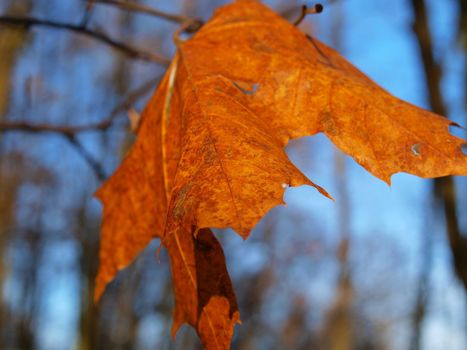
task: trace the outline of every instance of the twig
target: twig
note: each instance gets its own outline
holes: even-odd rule
[[[317,14],[322,12],[324,8],[323,5],[318,3],[319,4],[315,4],[312,8],[308,8],[305,4],[301,7],[301,11],[299,17],[293,22],[294,26],[298,26],[304,19],[308,14]]]
[[[161,78],[159,75],[146,81],[136,88],[130,92],[128,94],[123,101],[113,108],[109,115],[107,119],[112,123],[113,121],[120,113],[129,109],[136,104],[137,101],[146,93],[151,89],[153,89],[160,80]]]
[[[90,19],[92,14],[92,11],[94,7],[95,0],[90,0],[86,3],[85,12],[81,21],[80,27],[86,27],[89,22]]]
[[[75,135],[65,135],[66,140],[69,142],[82,157],[91,168],[94,172],[99,181],[104,181],[107,177],[104,170],[101,165],[94,157],[91,153],[87,151],[84,147],[77,139]]]
[[[110,127],[112,121],[108,120],[103,121],[98,123],[94,123],[81,126],[63,126],[47,124],[36,124],[20,121],[0,121],[0,132],[15,131],[21,131],[33,133],[44,132],[49,132],[58,133],[62,134],[66,136],[70,136],[84,131],[94,131],[105,130]]]
[[[186,16],[174,14],[167,13],[153,8],[145,5],[118,0],[93,0],[92,3],[99,5],[107,5],[114,6],[123,10],[141,13],[161,18],[170,21],[178,23],[184,23],[188,21],[192,20],[192,18]]]
[[[11,25],[23,26],[27,28],[34,26],[41,26],[71,31],[94,39],[102,43],[104,43],[123,53],[124,53],[130,57],[167,66],[170,62],[168,59],[152,53],[140,50],[115,40],[103,33],[96,32],[85,27],[84,26],[39,19],[30,17],[0,16],[0,23]]]

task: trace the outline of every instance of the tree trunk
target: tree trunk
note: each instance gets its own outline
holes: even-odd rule
[[[443,209],[447,235],[453,259],[454,269],[458,278],[463,284],[465,290],[467,290],[467,239],[462,235],[457,216],[456,190],[453,178],[450,176],[441,178],[434,179],[434,187],[433,191],[435,199],[439,202]],[[423,65],[430,106],[433,111],[441,115],[446,116],[447,112],[443,99],[440,86],[442,75],[442,69],[440,64],[435,61],[431,37],[428,22],[426,7],[423,0],[411,0],[415,18],[412,26],[416,36]]]

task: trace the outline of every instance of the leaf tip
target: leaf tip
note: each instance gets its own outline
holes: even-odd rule
[[[107,281],[98,275],[96,279],[96,285],[94,291],[93,300],[95,304],[98,304],[100,301],[103,294],[108,281]]]
[[[173,324],[171,330],[171,337],[174,341],[175,340],[177,333],[184,321],[183,320],[183,316],[180,311],[177,307],[177,305],[175,305],[175,308],[173,314]]]
[[[392,184],[391,177],[391,175],[387,175],[387,176],[382,177],[384,178],[380,178],[386,183],[389,188],[391,188]]]
[[[311,183],[311,187],[312,186],[316,189],[317,189],[319,193],[328,198],[334,202],[335,202],[335,199],[322,187],[313,183]]]
[[[237,231],[243,240],[246,241],[248,238],[251,232],[251,229],[240,229],[242,230],[237,230]]]
[[[234,323],[235,324],[243,325],[241,324],[243,324],[241,318],[240,319],[240,315],[239,311],[235,311],[234,315],[233,315],[232,319]]]
[[[141,119],[141,114],[137,112],[134,108],[133,109],[132,107],[128,109],[127,113],[130,124],[130,128],[133,133],[137,133],[138,130],[140,125]]]

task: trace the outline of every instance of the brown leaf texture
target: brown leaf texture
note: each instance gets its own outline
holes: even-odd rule
[[[198,231],[195,237],[189,227],[184,230],[179,229],[175,233],[167,237],[164,241],[164,245],[168,250],[170,256],[176,302],[172,332],[173,337],[182,323],[187,322],[195,328],[205,348],[210,349],[228,349],[233,332],[234,325],[239,321],[239,313],[231,282],[225,264],[225,259],[220,245],[210,229],[202,229]]]
[[[423,177],[435,177],[449,175],[467,175],[467,158],[461,150],[463,140],[450,134],[448,128],[452,123],[444,118],[397,99],[378,86],[332,49],[301,32],[265,6],[253,0],[240,0],[217,10],[211,20],[190,39],[178,44],[178,51],[162,82],[143,113],[136,142],[121,166],[96,194],[104,205],[100,265],[96,290],[96,299],[118,270],[127,266],[152,238],[158,237],[169,251],[176,299],[173,334],[182,323],[188,323],[196,329],[206,349],[228,349],[234,326],[239,320],[238,308],[220,244],[208,228],[232,228],[245,239],[256,224],[272,207],[283,203],[283,194],[287,186],[311,185],[327,197],[325,190],[308,180],[290,161],[283,150],[289,140],[322,132],[338,147],[375,176],[389,183],[392,173],[405,172]]]

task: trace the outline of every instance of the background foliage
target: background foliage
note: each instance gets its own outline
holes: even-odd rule
[[[93,124],[114,116],[110,128],[73,134],[3,129],[0,138],[0,349],[198,349],[199,343],[191,329],[185,327],[174,342],[169,339],[173,301],[166,253],[155,259],[156,241],[110,286],[98,308],[91,300],[96,269],[101,205],[92,196],[102,178],[108,176],[119,163],[133,140],[127,117],[129,109],[141,110],[165,70],[164,66],[131,58],[91,39],[63,30],[13,27],[0,22],[0,121],[68,126]],[[455,178],[454,217],[446,209],[445,184],[438,185],[407,175],[395,175],[391,189],[338,152],[323,136],[293,141],[287,152],[301,170],[329,190],[338,202],[323,201],[311,188],[289,189],[286,195],[287,208],[275,208],[262,221],[247,242],[219,231],[239,301],[243,325],[237,328],[233,349],[463,349],[467,347],[466,259],[467,205],[467,179]],[[423,24],[423,1],[402,0],[379,2],[364,0],[341,0],[325,3],[325,13],[307,18],[300,27],[335,47],[383,87],[399,97],[427,108],[437,108],[430,91],[439,84],[443,107],[451,119],[467,126],[465,91],[465,28],[462,24],[461,0],[426,1],[434,62],[428,63],[419,47],[426,40],[413,29]],[[171,37],[178,24],[97,4],[89,14],[89,27],[136,47],[168,57],[175,52]],[[0,2],[0,13],[79,24],[86,15],[83,0],[8,0]],[[207,18],[222,1],[148,1],[144,3],[165,11]],[[300,8],[301,3],[290,1],[266,1],[279,12]],[[429,79],[435,62],[440,62],[438,79]],[[459,237],[446,229],[456,219]]]

